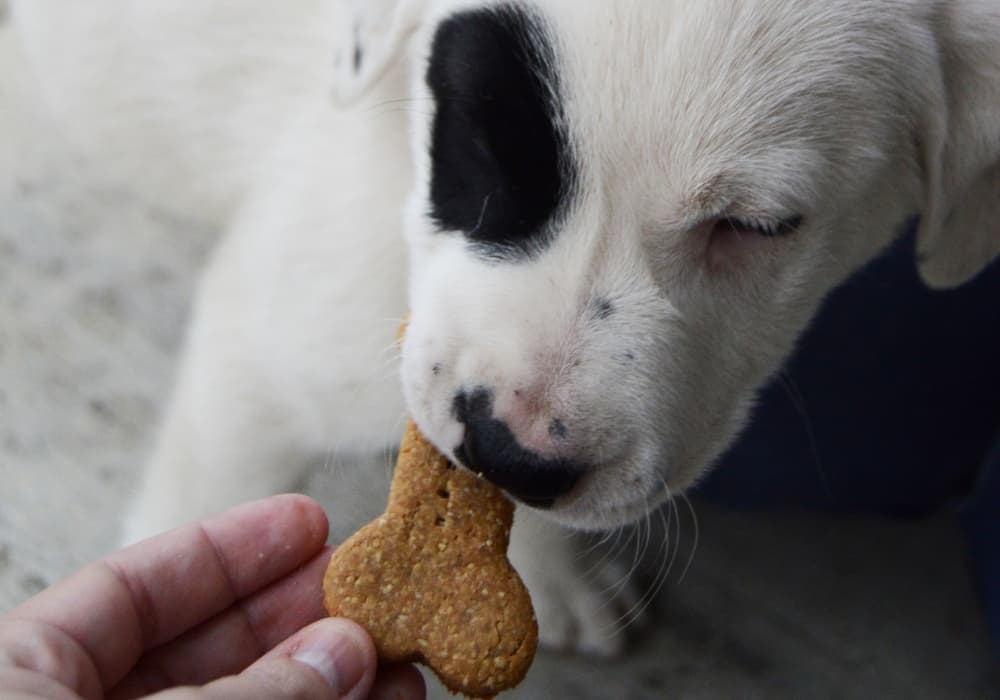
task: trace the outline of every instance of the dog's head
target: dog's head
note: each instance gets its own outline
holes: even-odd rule
[[[934,10],[931,2],[823,0],[577,2],[573,0],[404,2],[374,2],[387,44],[354,52],[378,57],[342,77],[349,91],[376,78],[380,61],[394,60],[397,43],[415,66],[411,108],[418,183],[405,218],[411,257],[411,320],[403,351],[403,384],[408,406],[421,428],[444,451],[562,522],[584,528],[619,525],[640,516],[698,478],[740,432],[760,386],[780,367],[827,293],[886,246],[904,221],[922,214],[921,266],[927,280],[954,284],[976,273],[999,250],[1000,154],[1000,14],[982,2],[950,3],[948,12]]]

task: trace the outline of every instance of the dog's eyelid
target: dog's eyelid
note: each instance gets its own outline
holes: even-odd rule
[[[772,201],[770,206],[764,203],[757,204],[719,195],[699,202],[699,212],[687,223],[686,228],[693,230],[711,230],[721,226],[728,226],[735,229],[768,237],[778,237],[794,233],[802,227],[806,217],[792,209]]]
[[[792,234],[801,228],[804,219],[803,215],[794,215],[782,218],[776,217],[744,216],[732,214],[734,215],[723,215],[717,218],[716,226],[727,226],[737,230],[753,232],[766,237],[777,237]]]

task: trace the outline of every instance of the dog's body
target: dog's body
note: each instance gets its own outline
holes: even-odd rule
[[[901,222],[921,214],[920,270],[932,285],[958,285],[1000,253],[1000,13],[993,0],[658,2],[318,0],[288,4],[224,0],[180,7],[174,0],[93,0],[79,7],[48,0],[14,2],[14,15],[53,111],[73,116],[69,129],[81,146],[106,155],[133,181],[147,180],[156,196],[220,219],[229,227],[204,279],[175,399],[127,529],[130,539],[243,499],[291,487],[310,456],[378,454],[396,441],[407,410],[439,447],[561,523],[584,529],[615,527],[639,518],[693,481],[739,433],[758,389],[785,359],[828,291],[890,244]],[[616,611],[599,606],[603,594],[573,574],[569,541],[521,509],[514,552],[537,601],[545,640],[607,653]],[[402,394],[393,362],[396,325],[408,307],[413,313],[402,356]]]

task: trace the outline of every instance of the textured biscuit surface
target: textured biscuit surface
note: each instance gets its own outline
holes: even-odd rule
[[[390,662],[415,661],[427,664],[450,690],[472,697],[490,697],[521,682],[530,665],[537,645],[537,625],[527,590],[506,557],[514,506],[498,488],[466,470],[454,468],[419,433],[411,421],[404,436],[385,514],[365,526],[335,551],[324,579],[324,604],[329,615],[350,617],[367,629],[375,641],[380,658]]]

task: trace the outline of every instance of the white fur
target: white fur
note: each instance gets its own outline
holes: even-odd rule
[[[459,388],[487,384],[497,392],[496,410],[524,445],[542,454],[574,456],[597,466],[549,516],[579,529],[608,528],[635,520],[696,479],[739,433],[761,384],[781,365],[827,292],[886,247],[905,218],[922,211],[920,270],[931,285],[958,285],[1000,253],[1000,8],[994,0],[750,0],[744,2],[532,0],[557,41],[566,122],[581,170],[580,195],[548,250],[528,263],[491,266],[473,256],[458,234],[436,232],[427,218],[427,133],[434,106],[420,78],[436,19],[459,7],[493,4],[484,0],[236,1],[14,0],[13,13],[44,94],[79,146],[108,160],[157,198],[223,220],[228,230],[204,278],[173,405],[126,530],[131,539],[236,501],[293,486],[310,456],[375,454],[395,442],[405,409],[446,452],[459,443],[463,429],[451,414],[451,399]],[[618,642],[603,638],[591,587],[568,574],[570,541],[521,524],[515,528],[514,554],[536,592],[544,638],[560,646],[608,653]],[[784,238],[712,239],[712,223],[722,214],[775,219],[804,215],[802,229]],[[402,357],[402,395],[393,365],[395,327],[408,306],[413,314]],[[598,324],[587,313],[595,295],[611,299],[617,312]],[[569,439],[556,442],[544,428],[556,413],[566,421]],[[359,41],[367,59],[360,74],[347,69]]]

